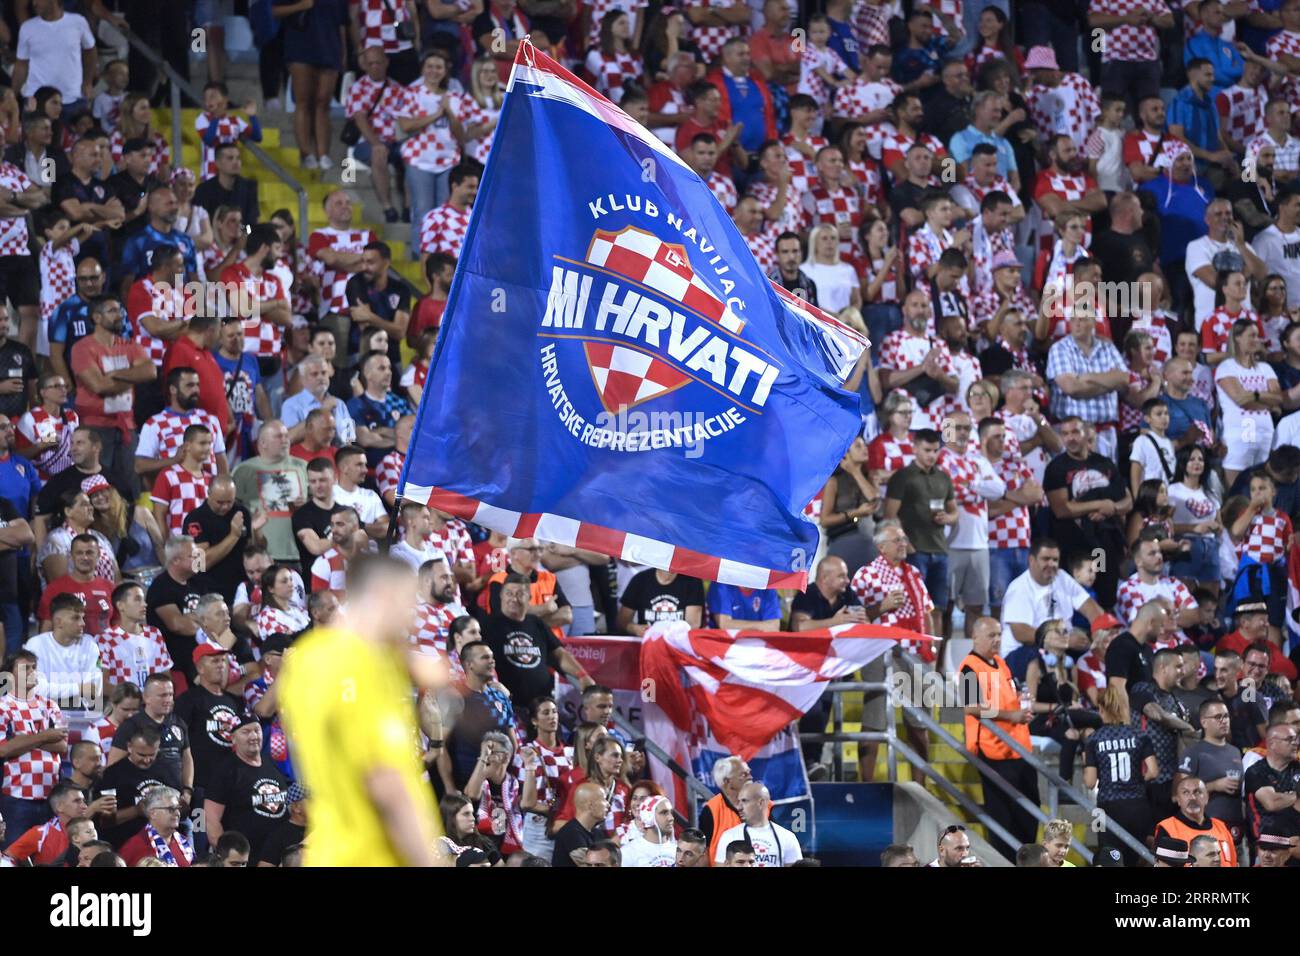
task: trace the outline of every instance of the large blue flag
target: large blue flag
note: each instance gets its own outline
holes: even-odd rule
[[[769,282],[709,187],[654,135],[527,42],[520,49],[450,295],[398,494],[508,534],[542,538],[693,576],[751,587],[803,587],[819,535],[801,514],[860,430],[859,398],[842,387],[866,343],[864,337]]]

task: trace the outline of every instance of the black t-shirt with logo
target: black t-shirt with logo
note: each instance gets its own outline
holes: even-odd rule
[[[1121,502],[1127,493],[1127,486],[1114,461],[1096,453],[1090,453],[1081,461],[1064,452],[1050,461],[1044,473],[1043,486],[1046,494],[1064,488],[1069,502],[1090,502],[1104,500]],[[1115,535],[1121,533],[1121,519],[1117,517],[1094,521],[1089,518],[1060,518],[1052,516],[1052,535],[1062,547],[1063,557],[1100,547],[1107,551]]]
[[[94,795],[99,796],[107,789],[114,789],[119,810],[135,806],[152,787],[167,786],[179,791],[182,783],[179,771],[157,759],[147,768],[137,768],[127,756],[106,769]],[[100,830],[100,838],[118,846],[139,832],[147,821],[141,816],[117,826]]]
[[[158,612],[159,608],[174,604],[183,614],[190,615],[196,610],[200,596],[212,590],[204,576],[195,576],[185,583],[178,582],[165,570],[152,581],[146,596],[147,606],[147,623],[157,628],[161,633],[170,654],[179,669],[192,681],[195,673],[192,661],[192,654],[195,644],[193,636],[179,635],[169,630]]]
[[[231,752],[217,769],[205,794],[206,799],[225,806],[221,821],[222,830],[239,832],[248,838],[251,846],[250,860],[257,859],[265,841],[288,816],[290,780],[268,759],[263,758],[260,766],[252,766]]]
[[[537,616],[525,615],[523,621],[515,621],[503,615],[492,615],[482,629],[483,639],[492,649],[499,678],[510,692],[516,710],[525,709],[538,697],[553,693],[554,683],[550,668],[553,655],[562,646],[553,633]]]
[[[181,777],[182,752],[190,748],[189,734],[185,725],[178,720],[174,712],[167,715],[161,723],[153,720],[143,709],[123,722],[113,737],[112,747],[127,751],[132,737],[140,728],[146,727],[154,730],[162,737],[154,766],[165,765],[165,770],[159,769],[179,781]]]
[[[1178,763],[1178,733],[1159,724],[1142,713],[1147,704],[1154,702],[1164,711],[1186,722],[1187,716],[1181,705],[1171,693],[1162,690],[1153,682],[1142,682],[1129,688],[1129,696],[1133,727],[1144,731],[1151,744],[1159,766],[1158,775],[1151,781],[1158,784],[1166,784],[1172,781]]]
[[[311,553],[298,538],[298,533],[303,530],[312,530],[320,537],[328,539],[330,535],[330,519],[333,514],[344,509],[343,505],[336,503],[329,509],[321,507],[312,499],[293,512],[291,523],[300,557],[300,566],[305,574],[309,573],[312,565],[317,556]]]
[[[213,775],[231,753],[231,735],[246,707],[241,699],[230,693],[215,694],[195,683],[176,700],[174,714],[188,728],[195,770],[194,784],[197,789],[210,786]]]
[[[244,518],[244,531],[233,548],[221,561],[207,566],[204,575],[213,582],[216,592],[221,594],[228,603],[232,603],[239,585],[244,579],[243,557],[252,535],[252,515],[246,507],[237,502],[225,516],[218,516],[207,502],[188,514],[183,522],[184,533],[193,538],[197,544],[206,544],[211,548],[221,543],[229,535],[235,514],[240,513]]]
[[[634,623],[647,625],[663,621],[684,621],[686,607],[693,605],[703,607],[705,600],[703,585],[699,579],[678,574],[669,584],[663,584],[658,580],[656,569],[648,569],[634,576],[629,582],[620,600],[621,605],[634,611]]]

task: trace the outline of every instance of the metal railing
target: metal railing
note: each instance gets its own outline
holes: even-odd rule
[[[168,81],[170,98],[172,150],[175,165],[180,165],[183,145],[181,97],[183,93],[196,102],[202,102],[202,94],[197,88],[181,77],[159,53],[151,48],[132,31],[126,28],[120,28],[132,48],[152,63]],[[298,180],[273,159],[259,144],[248,141],[241,141],[241,145],[251,153],[262,165],[296,194],[298,205],[297,227],[301,244],[306,245],[310,232],[308,221],[309,197],[306,188],[301,185]]]

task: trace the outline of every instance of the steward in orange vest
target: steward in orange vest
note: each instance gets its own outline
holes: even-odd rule
[[[1212,836],[1218,844],[1222,867],[1238,867],[1238,862],[1236,846],[1230,831],[1224,821],[1206,816],[1205,809],[1208,803],[1208,791],[1203,781],[1198,778],[1188,776],[1180,780],[1173,797],[1179,808],[1177,813],[1160,821],[1156,827],[1155,836],[1166,835],[1186,842],[1190,846],[1197,837]]]
[[[720,791],[706,803],[699,816],[699,826],[708,839],[708,860],[711,867],[717,854],[717,848],[723,834],[743,822],[736,806],[741,788],[753,778],[747,764],[741,758],[732,756],[717,762],[713,767],[714,779]]]
[[[993,628],[986,628],[987,638],[976,642],[972,651],[962,662],[960,669],[961,692],[965,708],[965,740],[967,750],[987,760],[1023,759],[1011,747],[981,724],[980,716],[987,718],[1028,751],[1032,749],[1028,724],[1028,713],[1022,709],[1018,691],[1008,666],[996,651],[1001,632]]]

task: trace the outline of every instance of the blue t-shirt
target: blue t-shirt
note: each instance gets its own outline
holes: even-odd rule
[[[150,270],[153,250],[160,246],[169,245],[178,247],[182,254],[187,275],[198,276],[198,262],[195,247],[189,236],[174,230],[169,233],[162,233],[147,224],[142,230],[129,239],[123,249],[121,259],[114,276],[114,282],[119,284],[124,277],[134,281]],[[213,281],[217,277],[208,277]]]
[[[726,85],[730,102],[732,121],[744,124],[738,140],[748,152],[756,152],[766,139],[766,101],[761,89],[752,79],[746,81],[743,94],[739,84],[724,70],[721,74]]]
[[[0,458],[0,497],[9,501],[24,519],[30,519],[32,515],[32,505],[42,485],[35,466],[29,461],[11,452],[7,457]]]
[[[90,304],[75,294],[59,305],[48,326],[48,337],[50,342],[65,343],[65,358],[69,355],[72,347],[76,342],[93,332],[93,325],[89,313]]]
[[[1140,190],[1152,192],[1156,199],[1156,211],[1161,223],[1161,235],[1160,260],[1163,266],[1185,260],[1186,246],[1206,234],[1205,211],[1214,194],[1212,187],[1205,181],[1183,184],[1173,183],[1165,174],[1140,186]]]
[[[1236,83],[1244,73],[1244,60],[1240,53],[1232,43],[1220,37],[1213,37],[1201,29],[1189,39],[1184,50],[1184,61],[1185,65],[1195,58],[1202,58],[1210,61],[1213,66],[1215,79],[1210,95],[1215,96],[1219,91]]]
[[[981,144],[993,145],[997,151],[998,165],[998,175],[1005,178],[1012,172],[1019,172],[1012,145],[1003,137],[980,132],[972,125],[960,131],[953,136],[949,144],[949,151],[953,159],[958,163],[965,164],[969,162],[975,147]]]
[[[409,401],[390,390],[382,401],[376,400],[364,393],[351,399],[347,404],[348,410],[357,427],[363,427],[372,429],[390,427],[394,427],[402,416],[413,414]],[[366,448],[367,458],[370,468],[375,468],[388,452],[386,448]]]
[[[780,620],[782,615],[779,597],[776,591],[771,589],[752,589],[721,583],[714,583],[709,586],[707,599],[708,611],[716,619],[717,614],[725,614],[736,620],[751,621]]]
[[[1203,400],[1189,394],[1185,399],[1175,399],[1164,392],[1160,397],[1168,406],[1170,422],[1166,435],[1172,440],[1180,440],[1189,428],[1194,427],[1193,422],[1200,421],[1210,424],[1212,420],[1208,406]]]
[[[838,54],[851,71],[857,72],[860,70],[859,48],[854,27],[849,23],[827,18],[832,32],[827,45]]]
[[[257,356],[249,352],[242,354],[240,358],[230,359],[215,350],[211,353],[223,374],[224,386],[231,412],[240,427],[240,441],[239,448],[245,451],[252,448],[252,431],[256,418],[256,390],[261,378]]]

